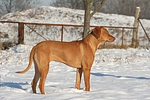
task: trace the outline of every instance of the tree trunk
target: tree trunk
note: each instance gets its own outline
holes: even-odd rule
[[[84,31],[83,36],[84,39],[89,33],[90,25],[90,20],[93,15],[100,9],[105,2],[107,0],[103,0],[99,6],[100,7],[97,7],[91,14],[90,12],[94,2],[94,0],[87,0],[83,0],[85,6],[85,10],[84,23],[84,28],[83,33]],[[89,2],[91,1],[91,3]]]
[[[90,27],[90,8],[91,6],[89,2],[85,2],[85,10],[84,23],[84,28],[83,33],[84,31],[83,36],[84,39],[88,34]]]

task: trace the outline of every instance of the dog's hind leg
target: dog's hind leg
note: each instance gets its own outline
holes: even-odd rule
[[[34,61],[35,71],[34,79],[33,80],[31,84],[32,85],[32,89],[33,93],[36,93],[36,89],[37,83],[40,77],[40,75],[37,63]]]
[[[44,89],[44,87],[46,79],[49,69],[49,63],[45,66],[40,67],[44,69],[40,69],[40,77],[39,88],[41,92],[41,94],[45,94]]]

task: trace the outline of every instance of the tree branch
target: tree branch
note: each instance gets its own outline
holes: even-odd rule
[[[94,1],[95,0],[91,0],[91,2],[90,11],[91,11]]]
[[[102,7],[106,0],[103,0],[99,6],[99,7],[94,10],[90,15],[90,18]]]

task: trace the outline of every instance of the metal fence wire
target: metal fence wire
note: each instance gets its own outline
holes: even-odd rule
[[[41,41],[51,40],[62,41],[71,41],[79,39],[81,36],[82,38],[83,29],[84,25],[76,25],[62,24],[58,24],[40,23],[36,23],[20,22],[2,21],[0,21],[0,23],[3,23],[3,27],[7,26],[6,30],[1,29],[0,32],[2,34],[6,34],[5,36],[14,35],[14,36],[16,42],[16,39],[20,39],[19,34],[18,37],[15,35],[19,30],[19,25],[23,25],[24,26],[20,28],[23,30],[23,36],[25,43],[29,44],[25,41],[28,41],[30,45],[30,43],[37,43]],[[110,43],[105,43],[98,48],[127,48],[131,46],[132,42],[132,37],[133,29],[137,29],[138,28],[130,27],[125,27],[107,26],[102,26],[100,27],[104,27],[108,29],[111,35],[112,35],[117,38],[116,39],[114,42]],[[139,47],[149,47],[147,40],[145,43],[145,36],[141,37],[140,36],[138,40],[139,44]],[[89,29],[92,29],[97,26],[90,26],[91,28]],[[1,41],[3,40],[4,36],[2,36],[1,37]],[[146,35],[148,39],[149,41],[149,39],[148,35]],[[139,23],[140,22],[142,26],[142,24],[139,19]]]

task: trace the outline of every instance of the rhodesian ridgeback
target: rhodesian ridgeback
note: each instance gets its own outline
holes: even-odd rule
[[[35,46],[32,49],[30,55],[30,59],[28,67],[23,71],[15,72],[18,73],[23,73],[27,72],[30,68],[32,64],[32,61],[34,61],[35,71],[35,75],[33,80],[31,84],[32,86],[33,93],[36,93],[36,86],[39,79],[40,79],[39,86],[39,87],[41,94],[45,94],[44,89],[44,87],[46,79],[49,69],[49,65],[50,61],[56,61],[64,63],[69,66],[74,67],[72,68],[77,68],[76,77],[76,83],[75,87],[80,90],[80,87],[82,72],[84,72],[85,90],[86,91],[90,91],[90,72],[94,59],[96,50],[97,50],[99,45],[105,42],[112,42],[116,39],[114,37],[109,34],[108,30],[102,27],[95,27],[92,31],[87,37],[82,40],[78,41],[67,42],[51,41],[44,41],[39,43]]]

